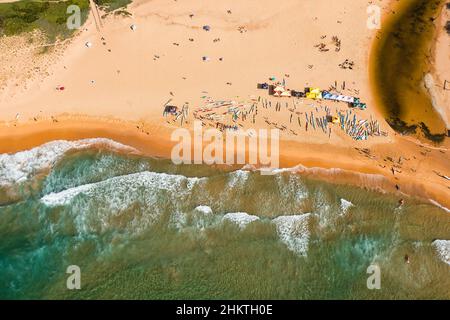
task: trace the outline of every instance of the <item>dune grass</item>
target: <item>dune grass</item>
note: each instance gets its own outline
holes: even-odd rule
[[[70,5],[78,5],[81,10],[81,15],[82,23],[84,23],[88,15],[89,9],[89,0],[70,0],[58,2],[46,2],[26,0],[16,2],[0,4],[0,35],[10,36],[32,31],[38,29],[44,32],[49,39],[65,38],[71,35],[74,31],[67,28],[66,22],[68,17],[67,8]]]
[[[43,31],[50,41],[58,38],[63,39],[72,35],[74,31],[67,28],[66,23],[69,16],[66,9],[70,5],[78,5],[81,10],[81,19],[82,25],[86,20],[89,12],[90,6],[89,0],[67,0],[58,2],[54,2],[30,0],[24,0],[16,2],[0,4],[0,35],[10,36],[32,31],[37,29]],[[124,7],[129,4],[132,0],[94,0],[103,10],[109,12]]]
[[[94,0],[95,3],[104,10],[108,12],[113,11],[117,9],[125,7],[133,1],[131,0]]]

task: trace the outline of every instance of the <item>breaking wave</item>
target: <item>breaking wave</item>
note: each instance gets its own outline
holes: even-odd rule
[[[450,240],[436,240],[432,243],[435,248],[441,260],[447,264],[450,265]]]
[[[293,285],[289,292],[307,292],[293,284],[292,278],[310,276],[324,288],[333,288],[333,292],[327,289],[324,298],[347,297],[335,293],[343,288],[351,290],[358,283],[365,283],[367,265],[373,262],[382,264],[387,273],[398,269],[398,265],[390,265],[391,261],[403,261],[406,251],[415,262],[419,256],[429,258],[430,246],[410,247],[416,242],[440,238],[448,229],[448,215],[435,213],[437,209],[427,202],[416,205],[411,198],[399,212],[397,197],[345,185],[330,184],[308,177],[316,175],[315,170],[291,169],[274,170],[272,175],[261,175],[257,169],[249,168],[227,172],[200,166],[175,166],[169,161],[134,155],[134,149],[102,139],[90,139],[79,142],[56,142],[22,153],[1,156],[2,173],[14,187],[32,181],[39,181],[34,193],[22,194],[23,200],[0,206],[0,269],[5,271],[0,277],[0,295],[19,298],[27,284],[34,281],[30,266],[38,266],[43,279],[52,277],[55,272],[65,275],[65,266],[79,262],[94,268],[100,265],[106,270],[113,269],[140,278],[141,272],[133,273],[133,268],[158,270],[149,276],[164,281],[173,277],[183,282],[182,273],[208,280],[201,284],[209,285],[211,277],[218,276],[217,283],[235,283],[235,274],[244,274],[247,280],[257,275],[272,282],[270,291]],[[449,240],[438,240],[433,243],[440,258],[449,264]],[[334,274],[335,278],[317,279],[317,269]],[[423,230],[418,237],[416,229],[403,227],[406,217],[408,225],[421,225]],[[436,257],[431,257],[430,267],[443,265]],[[396,294],[402,288],[394,285],[390,290]],[[424,264],[421,268],[431,274],[429,266]],[[343,173],[326,169],[324,174]],[[284,285],[274,284],[285,277]],[[52,283],[60,288],[59,278]],[[256,286],[262,281],[258,279],[251,285]],[[260,293],[270,287],[260,287]]]
[[[225,214],[222,220],[227,221],[233,222],[234,223],[241,229],[245,229],[247,226],[249,224],[260,219],[258,216],[252,215],[242,212],[238,212],[236,213],[229,213]]]
[[[288,248],[290,250],[301,256],[306,256],[307,254],[309,241],[310,237],[309,222],[310,214],[302,214],[304,215],[284,216],[280,216],[273,220],[277,228],[277,232],[282,242],[284,242]]]
[[[104,232],[112,228],[119,226],[125,229],[138,233],[155,223],[160,216],[168,210],[175,211],[180,209],[184,199],[201,180],[200,178],[188,178],[184,176],[150,172],[141,172],[112,178],[96,183],[84,185],[68,189],[61,192],[48,194],[41,198],[40,202],[49,208],[62,206],[66,207],[77,223],[77,229],[79,233]]]
[[[114,152],[131,153],[139,154],[137,150],[133,148],[108,139],[99,138],[74,141],[67,141],[63,140],[53,141],[26,151],[22,151],[14,154],[0,154],[0,205],[21,200],[33,193],[37,183],[37,178],[45,175],[67,154],[72,151],[79,151],[93,148],[110,150]]]
[[[431,199],[429,199],[430,203],[431,203],[436,206],[445,211],[448,213],[450,213],[450,209],[442,205],[436,201]]]
[[[350,208],[354,207],[354,204],[351,202],[345,199],[341,199],[340,202],[340,207],[344,215],[348,212]]]
[[[39,173],[50,168],[68,152],[72,150],[81,150],[94,147],[100,147],[123,152],[139,152],[135,149],[109,139],[99,138],[94,139],[87,139],[75,141],[67,141],[63,140],[53,141],[34,148],[30,150],[20,152],[13,154],[0,154],[0,186],[10,185],[16,183],[20,183],[29,179]]]

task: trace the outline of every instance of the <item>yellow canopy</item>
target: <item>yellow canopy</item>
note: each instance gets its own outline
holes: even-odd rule
[[[322,99],[322,95],[321,92],[317,93],[314,93],[310,92],[306,94],[306,97],[309,99]]]
[[[311,88],[310,87],[309,92],[306,93],[306,97],[310,99],[322,99],[322,91],[318,88]]]

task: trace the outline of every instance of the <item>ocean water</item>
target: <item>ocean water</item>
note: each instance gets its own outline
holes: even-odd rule
[[[400,209],[397,197],[348,186],[328,184],[287,171],[264,177],[259,172],[233,168],[226,170],[196,165],[175,166],[170,161],[139,156],[132,149],[104,139],[93,139],[74,142],[57,141],[15,155],[0,155],[0,299],[336,299],[345,299],[450,298],[450,216],[448,212],[431,204],[410,198]],[[67,290],[67,266],[78,265],[81,271],[81,290]],[[380,270],[381,288],[370,291],[367,286],[367,268],[376,264]]]

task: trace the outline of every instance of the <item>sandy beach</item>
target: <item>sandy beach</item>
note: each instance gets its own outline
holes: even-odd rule
[[[450,127],[450,65],[448,62],[450,59],[450,38],[446,32],[440,32],[436,40],[434,56],[434,69],[432,73],[435,88],[429,92],[434,96],[435,105],[445,122],[448,130]],[[450,10],[443,9],[440,16],[437,20],[437,27],[439,30],[443,30],[447,22],[450,21]]]
[[[131,17],[109,15],[97,26],[93,13],[72,40],[56,44],[56,49],[40,54],[41,44],[27,48],[25,38],[7,39],[0,39],[2,73],[9,76],[0,78],[0,153],[24,150],[51,140],[62,139],[72,140],[91,137],[105,137],[135,147],[147,155],[169,157],[173,144],[169,136],[180,124],[162,115],[165,102],[180,106],[188,102],[192,111],[205,106],[205,96],[215,100],[248,101],[255,97],[281,104],[283,112],[276,112],[273,107],[261,110],[254,122],[242,122],[242,128],[270,128],[265,120],[285,126],[288,130],[282,131],[280,146],[280,163],[282,167],[299,167],[301,173],[338,183],[350,183],[368,188],[398,193],[399,199],[411,195],[433,200],[449,208],[449,168],[448,139],[436,146],[396,134],[385,121],[376,105],[369,79],[369,61],[372,45],[380,31],[367,29],[367,5],[376,3],[383,8],[383,20],[396,13],[389,8],[391,1],[342,0],[337,1],[315,0],[274,2],[250,0],[244,2],[226,1],[212,4],[207,1],[193,1],[173,2],[154,0],[150,1],[135,1],[128,7]],[[289,109],[295,99],[275,99],[255,87],[258,82],[268,82],[270,77],[285,80],[289,88],[301,90],[309,86],[327,89],[336,83],[342,94],[357,95],[368,105],[367,109],[354,111],[358,118],[376,120],[387,135],[371,137],[364,141],[356,141],[334,126],[331,135],[292,124]],[[435,50],[435,70],[436,98],[440,106],[448,106],[448,92],[438,87],[448,73],[448,37],[442,29]],[[318,113],[326,106],[337,112],[347,109],[346,104],[329,104],[301,99],[295,106],[302,120],[311,111]],[[355,64],[351,70],[338,67],[347,59]],[[333,35],[342,41],[338,51],[334,44]],[[193,118],[192,114],[184,127],[191,128]],[[205,25],[210,26],[210,31],[202,30]]]

